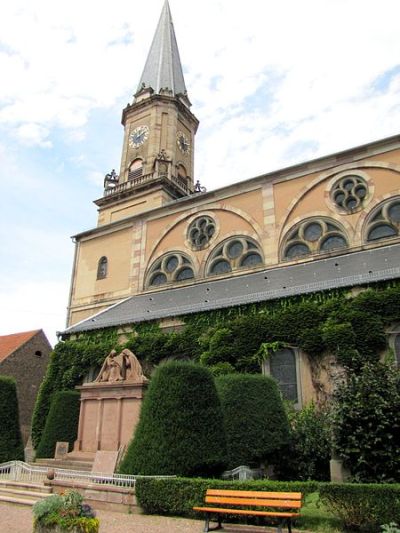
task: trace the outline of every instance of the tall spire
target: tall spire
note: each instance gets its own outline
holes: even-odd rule
[[[163,89],[167,89],[171,91],[174,96],[187,93],[176,39],[169,5],[168,0],[166,0],[164,4],[158,24],[146,62],[138,87],[138,92],[144,87],[151,87],[157,95]]]

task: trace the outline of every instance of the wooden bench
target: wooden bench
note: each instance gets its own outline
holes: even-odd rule
[[[301,516],[299,511],[302,505],[302,493],[298,492],[276,492],[254,491],[228,490],[208,489],[205,498],[205,503],[210,505],[206,507],[193,507],[193,510],[206,513],[204,532],[222,528],[222,521],[223,515],[235,515],[258,516],[277,518],[279,521],[278,532],[282,533],[282,527],[286,522],[289,533],[291,533],[291,519]],[[216,515],[215,519],[219,524],[215,527],[210,529],[209,523],[214,514]],[[255,507],[255,509],[249,509],[246,507]]]

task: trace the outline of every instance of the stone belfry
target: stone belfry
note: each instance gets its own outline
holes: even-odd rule
[[[194,190],[193,172],[194,168],[194,139],[198,124],[198,120],[190,110],[191,105],[187,93],[168,0],[166,0],[158,24],[139,84],[132,103],[127,105],[122,114],[122,123],[124,127],[124,138],[119,176],[113,173],[106,176],[104,196],[95,202],[99,209],[99,226],[146,210],[162,206],[172,200],[192,194]]]

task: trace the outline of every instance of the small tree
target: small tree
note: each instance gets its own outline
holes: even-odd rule
[[[71,450],[73,444],[76,439],[79,420],[80,400],[80,394],[76,391],[60,391],[55,394],[52,400],[49,412],[41,439],[36,454],[37,457],[54,457],[54,454],[57,441],[69,442]]]
[[[331,456],[331,422],[329,414],[326,409],[317,409],[314,403],[312,402],[299,411],[295,411],[293,407],[289,407],[289,416],[291,429],[290,434],[290,442],[281,455],[277,469],[279,474],[279,479],[298,480],[305,481],[309,480],[324,481],[328,481],[330,477],[329,467],[329,463]]]
[[[213,475],[223,471],[226,454],[226,444],[223,429],[223,416],[215,385],[211,374],[207,369],[193,363],[173,361],[162,365],[154,373],[143,403],[139,422],[135,434],[120,468],[121,473],[149,475],[179,475],[184,476]]]
[[[228,467],[232,468],[242,465],[255,465],[265,461],[273,463],[277,457],[277,453],[289,441],[289,423],[276,382],[271,378],[266,376],[246,374],[236,374],[217,377],[216,382],[223,410],[228,451]]]
[[[340,386],[335,394],[336,404],[334,419],[335,441],[336,451],[344,460],[356,480],[362,482],[400,482],[400,456],[399,452],[400,434],[400,372],[390,364],[384,363],[366,363],[359,374],[353,373],[348,376],[347,381]]]
[[[16,386],[15,379],[4,376],[0,376],[0,463],[12,460],[24,460],[24,454],[19,422],[19,413]]]

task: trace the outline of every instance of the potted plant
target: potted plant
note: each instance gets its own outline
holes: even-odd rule
[[[71,490],[62,495],[55,494],[35,503],[33,507],[34,521],[34,533],[63,533],[67,531],[71,533],[98,533],[99,529],[99,521],[95,516],[94,510],[88,505],[83,503],[83,497],[76,490]]]

